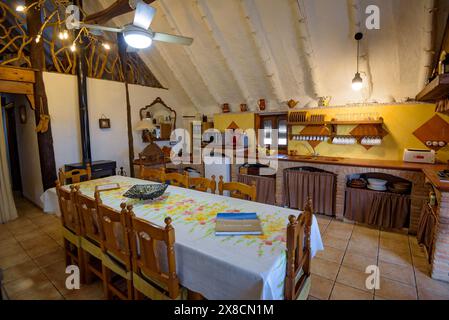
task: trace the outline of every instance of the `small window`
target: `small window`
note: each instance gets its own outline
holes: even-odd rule
[[[280,152],[286,152],[288,147],[288,136],[287,115],[283,114],[282,115],[266,116],[260,116],[260,129],[263,130],[263,144],[268,147],[271,147],[273,140],[272,130],[278,130],[278,148]]]

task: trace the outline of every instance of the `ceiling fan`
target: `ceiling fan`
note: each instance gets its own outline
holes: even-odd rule
[[[126,42],[130,48],[139,49],[144,49],[150,47],[153,41],[157,41],[185,45],[190,45],[194,42],[192,38],[168,34],[166,33],[155,32],[149,27],[156,13],[156,9],[147,4],[141,0],[129,0],[130,7],[135,10],[134,20],[132,24],[125,25],[121,28],[117,28],[88,24],[81,24],[86,28],[94,30],[107,31],[119,33],[123,33]]]

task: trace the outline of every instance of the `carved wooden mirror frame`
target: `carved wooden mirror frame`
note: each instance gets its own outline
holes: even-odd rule
[[[139,110],[139,114],[141,121],[145,118],[149,118],[149,116],[151,109],[152,108],[160,104],[161,105],[167,109],[170,114],[172,124],[171,125],[171,131],[175,130],[176,129],[176,125],[177,115],[175,110],[171,108],[159,97],[157,97],[151,104],[144,107]],[[148,130],[144,130],[142,133],[142,138],[143,142],[147,142],[145,143],[151,142],[148,136]],[[168,139],[153,139],[156,141],[165,141]]]

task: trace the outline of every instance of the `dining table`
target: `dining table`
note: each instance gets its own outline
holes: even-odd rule
[[[164,218],[171,217],[176,239],[175,247],[177,274],[181,285],[210,299],[239,300],[279,300],[284,298],[284,282],[286,274],[286,230],[289,215],[298,215],[302,213],[296,210],[244,200],[169,185],[162,197],[152,200],[142,200],[125,198],[123,194],[133,186],[156,183],[154,182],[121,176],[113,176],[79,183],[80,193],[93,198],[96,187],[111,184],[118,184],[118,189],[101,192],[101,199],[104,204],[118,210],[123,202],[133,205],[133,212],[137,217],[164,227]],[[223,212],[255,212],[260,220],[263,231],[262,235],[215,236],[215,222],[217,214]],[[313,216],[311,230],[311,248],[312,258],[319,251],[324,249],[316,217]],[[45,212],[58,213],[58,202],[55,188],[47,190],[41,197]]]

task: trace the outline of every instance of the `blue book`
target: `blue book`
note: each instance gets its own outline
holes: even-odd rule
[[[216,230],[215,234],[218,236],[225,236],[248,235],[263,235],[261,224],[258,218],[256,213],[243,213],[239,212],[237,213],[218,213],[216,221]]]

